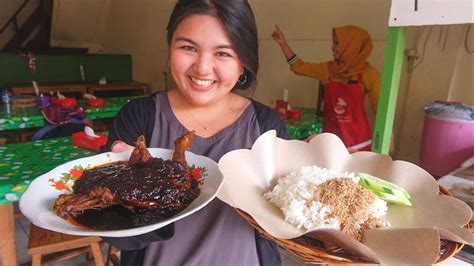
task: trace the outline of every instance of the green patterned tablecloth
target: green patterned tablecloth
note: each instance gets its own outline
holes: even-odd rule
[[[292,139],[303,139],[313,134],[318,134],[322,132],[322,118],[316,115],[316,110],[307,108],[294,108],[297,109],[303,110],[303,114],[302,118],[298,119],[289,119],[284,121],[286,125],[288,133]]]
[[[29,109],[23,109],[15,111],[8,113],[5,110],[4,106],[1,106],[0,115],[0,131],[5,130],[27,129],[28,128],[42,127],[44,124],[44,119],[39,109],[35,108]]]
[[[88,119],[92,120],[104,118],[110,118],[115,117],[115,116],[118,112],[125,104],[131,100],[143,96],[135,96],[131,97],[124,97],[106,98],[104,107],[96,108],[90,108],[90,107],[86,110]]]
[[[15,143],[4,145],[0,145],[0,204],[8,204],[18,200],[30,183],[33,180],[40,175],[49,171],[55,167],[72,160],[84,157],[95,155],[96,152],[76,147],[72,145],[71,137],[64,137],[66,138],[49,139],[23,143]]]
[[[39,108],[33,108],[23,109],[7,113],[3,105],[0,111],[0,131],[5,130],[13,130],[40,127],[44,126],[44,120]],[[105,107],[95,108],[86,107],[87,117],[91,120],[114,117],[121,108],[130,100],[142,96],[134,96],[132,97],[125,97],[105,98]]]

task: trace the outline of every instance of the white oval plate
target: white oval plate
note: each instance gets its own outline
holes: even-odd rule
[[[223,176],[218,167],[217,163],[209,158],[188,152],[185,153],[188,164],[206,168],[207,175],[202,180],[200,187],[201,191],[199,196],[185,209],[172,217],[163,220],[157,223],[145,226],[127,229],[117,230],[97,230],[78,227],[71,224],[56,215],[53,210],[53,204],[60,194],[66,193],[53,187],[54,180],[61,180],[64,175],[69,173],[75,167],[80,167],[87,168],[117,161],[127,161],[130,157],[130,152],[114,153],[109,152],[83,158],[72,161],[59,166],[35,179],[22,196],[19,203],[20,209],[27,219],[37,226],[54,231],[74,235],[80,235],[114,237],[124,237],[138,235],[153,231],[185,217],[201,209],[216,197],[217,193],[221,186],[223,181]],[[173,152],[172,150],[157,148],[150,148],[148,149],[153,157],[167,159],[171,158]]]

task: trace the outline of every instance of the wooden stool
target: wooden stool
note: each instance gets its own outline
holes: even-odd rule
[[[119,266],[120,266],[120,249],[116,247],[109,245],[107,256],[106,265]]]
[[[37,266],[41,265],[42,256],[49,254],[62,252],[65,253],[48,261],[48,264],[57,262],[69,259],[90,251],[93,254],[95,265],[102,266],[104,265],[103,257],[100,244],[101,238],[96,236],[76,236],[53,232],[36,226],[31,224],[29,236],[28,248],[28,252],[32,257],[32,266]]]

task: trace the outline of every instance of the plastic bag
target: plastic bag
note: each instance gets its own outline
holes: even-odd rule
[[[4,113],[8,115],[11,113],[11,107],[12,95],[11,93],[8,89],[0,87],[0,89],[2,89],[1,93],[2,101],[2,108]]]
[[[427,115],[430,115],[442,118],[459,119],[469,121],[474,121],[474,106],[470,106],[459,103],[446,102],[442,101],[436,101],[431,104],[424,107],[423,109]]]
[[[10,104],[12,99],[12,95],[10,91],[8,89],[4,88],[1,88],[0,86],[0,89],[3,91],[1,92],[2,98],[2,103],[5,104]]]

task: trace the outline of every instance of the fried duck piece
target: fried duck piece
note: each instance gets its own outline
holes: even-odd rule
[[[87,170],[83,174],[75,183],[73,187],[74,194],[60,195],[54,204],[53,209],[58,216],[69,221],[74,224],[80,224],[76,218],[84,212],[93,209],[101,209],[113,205],[121,205],[130,211],[133,225],[140,226],[153,223],[173,215],[187,207],[199,194],[198,183],[190,176],[185,158],[185,151],[190,147],[196,132],[192,131],[180,137],[175,142],[175,150],[171,161],[152,157],[146,148],[144,136],[140,136],[128,162],[119,162]]]
[[[148,151],[146,147],[145,140],[145,138],[142,134],[137,140],[135,144],[136,144],[136,148],[132,151],[131,156],[129,160],[129,164],[140,163],[145,163],[153,158]]]

